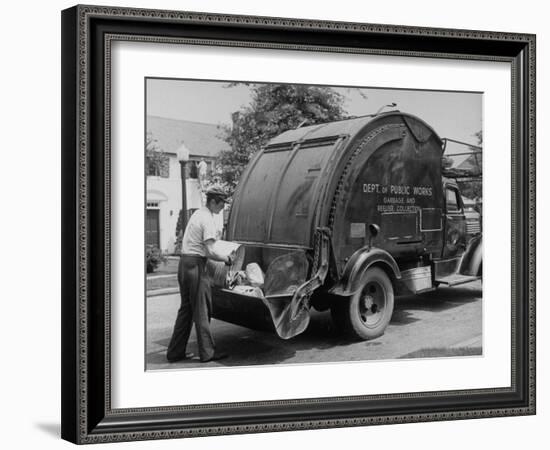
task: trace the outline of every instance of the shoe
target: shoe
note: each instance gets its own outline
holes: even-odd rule
[[[219,352],[215,351],[211,358],[205,359],[200,361],[204,363],[212,361],[217,361],[228,357],[228,354],[223,352]]]
[[[186,354],[180,357],[170,358],[166,358],[169,363],[174,363],[180,361],[191,359],[195,355],[192,353],[186,353]]]

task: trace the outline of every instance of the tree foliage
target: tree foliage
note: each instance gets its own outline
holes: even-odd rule
[[[472,136],[476,137],[478,146],[482,146],[483,140],[483,134],[482,130],[481,130],[477,132]]]
[[[161,173],[163,165],[166,163],[166,156],[163,150],[159,146],[156,140],[151,132],[147,132],[146,137],[145,149],[146,161],[146,175],[158,175]]]
[[[461,181],[458,183],[463,196],[472,199],[478,199],[478,202],[482,197],[482,183],[481,179],[474,179],[467,181]],[[479,170],[480,177],[482,175],[481,171],[482,165],[482,150],[475,147],[470,147],[470,151],[474,152],[470,158],[471,162],[471,165]],[[473,134],[477,141],[477,146],[482,147],[483,141],[483,132],[481,130]]]
[[[233,126],[222,128],[223,138],[232,148],[221,153],[218,160],[218,180],[227,186],[228,190],[233,190],[250,158],[271,139],[282,132],[303,125],[310,125],[338,120],[344,117],[343,104],[344,100],[342,96],[330,88],[304,85],[269,84],[259,84],[251,86],[252,96],[250,104],[243,107],[233,115]]]

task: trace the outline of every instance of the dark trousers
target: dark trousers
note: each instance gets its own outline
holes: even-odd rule
[[[209,325],[211,314],[211,305],[212,301],[210,279],[205,273],[206,258],[189,255],[181,255],[178,270],[178,280],[180,289],[181,303],[176,319],[173,332],[166,355],[168,360],[176,360],[184,357],[192,325],[195,324],[200,360],[207,360],[214,355],[214,344]]]

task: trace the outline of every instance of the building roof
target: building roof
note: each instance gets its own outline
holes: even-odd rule
[[[479,154],[474,154],[470,155],[466,155],[466,158],[460,163],[456,165],[457,169],[469,171],[474,172],[481,172],[481,160],[482,156]]]
[[[189,150],[192,156],[202,156],[210,158],[217,157],[222,150],[230,150],[229,144],[221,139],[222,131],[217,125],[166,118],[155,116],[147,116],[146,126],[148,133],[151,133],[153,138],[160,149],[167,153],[175,153],[177,149],[183,141]]]

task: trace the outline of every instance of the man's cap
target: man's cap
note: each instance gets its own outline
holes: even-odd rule
[[[225,202],[229,201],[228,200],[229,195],[220,187],[211,187],[206,191],[206,195],[209,196],[213,196]]]

